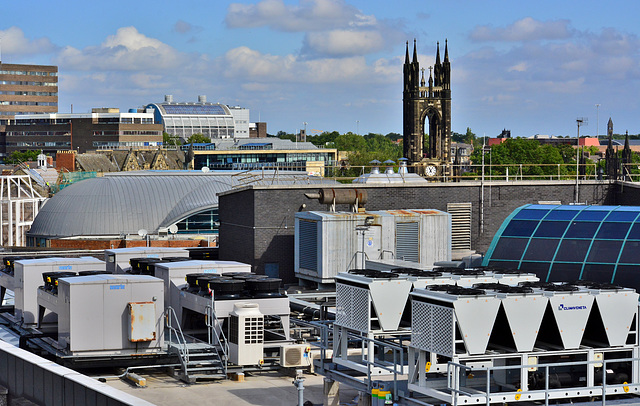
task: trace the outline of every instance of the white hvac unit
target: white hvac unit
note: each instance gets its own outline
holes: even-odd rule
[[[353,213],[349,212],[296,212],[295,229],[295,271],[298,278],[318,283],[333,283],[336,274],[353,269],[363,269],[365,260],[392,259],[432,265],[435,261],[449,261],[451,256],[451,219],[448,213],[435,210],[391,210]]]
[[[295,344],[293,345],[285,345],[281,347],[280,358],[280,365],[283,367],[306,367],[311,365],[310,350],[310,346],[306,344]]]
[[[397,332],[401,330],[401,323],[413,282],[407,275],[401,275],[389,272],[366,270],[355,270],[348,273],[341,273],[336,278],[336,314],[335,325],[365,334],[387,332]]]
[[[107,355],[154,354],[163,351],[164,320],[163,281],[147,275],[105,275],[80,276],[60,279],[58,294],[58,345],[69,355]]]
[[[260,312],[258,304],[245,302],[235,303],[233,311],[229,315],[229,360],[234,364],[242,366],[253,365],[259,365],[263,363],[264,336],[264,315]]]
[[[495,293],[489,293],[479,289],[473,289],[456,286],[444,286],[437,290],[431,290],[419,289],[412,292],[411,347],[449,357],[459,354],[477,355],[485,353],[498,311],[501,302]]]
[[[81,257],[79,258],[48,258],[19,260],[14,263],[14,281],[15,307],[14,312],[16,319],[20,321],[24,327],[28,326],[32,327],[36,325],[38,312],[37,295],[38,288],[44,284],[42,273],[49,272],[65,272],[76,273],[80,271],[97,271],[105,269],[105,263],[93,257]],[[47,310],[40,321],[47,323],[52,323],[56,321],[55,315]]]
[[[132,248],[109,249],[104,251],[104,257],[106,264],[106,270],[113,274],[125,273],[126,270],[130,268],[130,260],[133,258],[157,258],[159,259],[167,257],[189,257],[189,251],[181,248],[163,247],[130,247]]]

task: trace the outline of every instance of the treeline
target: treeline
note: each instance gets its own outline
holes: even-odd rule
[[[348,160],[350,166],[368,166],[370,161],[377,160],[383,162],[387,160],[392,160],[397,163],[398,158],[402,157],[402,144],[396,141],[402,139],[402,135],[395,133],[390,133],[385,135],[373,133],[369,133],[365,135],[360,135],[349,132],[342,134],[336,131],[331,132],[324,132],[317,135],[307,135],[307,141],[321,148],[334,148],[340,151],[346,151]],[[278,138],[296,140],[296,135],[279,131],[276,135]]]

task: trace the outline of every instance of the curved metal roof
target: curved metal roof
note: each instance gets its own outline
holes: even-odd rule
[[[99,236],[118,236],[124,234],[136,234],[141,228],[151,233],[156,233],[158,229],[167,227],[195,213],[218,207],[217,193],[229,190],[235,185],[241,185],[236,172],[229,171],[208,173],[184,171],[142,171],[113,174],[81,181],[65,188],[52,197],[41,209],[34,221],[27,235],[43,237]],[[273,178],[256,179],[252,184],[285,184],[326,182],[325,180],[317,179],[303,181],[301,175],[280,175]]]

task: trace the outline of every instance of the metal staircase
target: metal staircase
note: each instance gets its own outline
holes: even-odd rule
[[[170,307],[167,309],[166,320],[167,345],[169,354],[174,354],[178,356],[181,366],[180,371],[175,375],[181,380],[190,384],[202,380],[227,379],[227,362],[228,346],[222,332],[222,341],[215,332],[215,327],[218,323],[213,310],[208,305],[206,319],[209,335],[209,342],[204,342],[183,334],[174,310]]]

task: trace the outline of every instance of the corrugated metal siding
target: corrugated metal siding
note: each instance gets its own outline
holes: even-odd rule
[[[407,222],[405,223],[396,223],[396,258],[402,260],[416,262],[420,262],[420,252],[419,247],[420,247],[419,224],[418,222]]]
[[[299,223],[299,263],[300,267],[309,270],[318,271],[318,260],[317,255],[318,247],[317,234],[318,222],[301,220]]]

